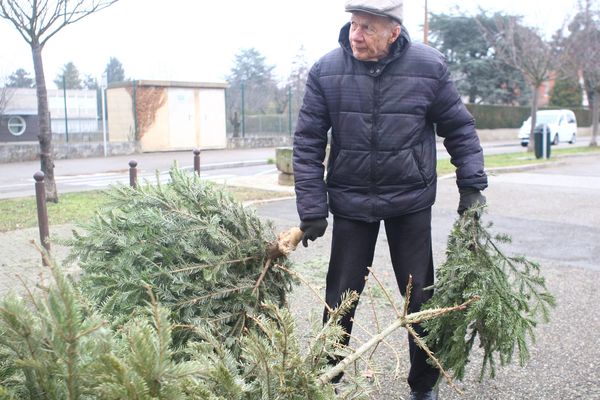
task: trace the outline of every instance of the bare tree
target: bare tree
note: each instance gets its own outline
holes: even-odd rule
[[[14,88],[9,87],[6,82],[0,82],[1,83],[0,90],[0,119],[4,114],[4,112],[11,98],[14,93]]]
[[[519,17],[509,16],[503,16],[496,14],[493,18],[495,22],[495,26],[492,30],[479,21],[479,27],[493,48],[498,58],[522,73],[532,90],[531,109],[531,126],[528,151],[533,151],[534,138],[533,134],[536,124],[536,117],[539,99],[539,90],[543,83],[552,77],[556,78],[555,54],[551,45],[543,39],[536,29],[521,25]]]
[[[567,70],[576,71],[583,77],[584,86],[588,99],[592,113],[592,134],[590,146],[597,146],[597,137],[599,133],[600,103],[600,64],[598,61],[600,58],[600,11],[593,9],[593,0],[584,0],[579,6],[579,11],[568,26],[569,36],[563,39],[565,49],[563,53],[562,63],[563,69]]]
[[[308,76],[310,66],[307,60],[306,51],[303,45],[301,46],[293,60],[292,65],[292,70],[288,78],[287,85],[291,88],[292,94],[292,104],[289,106],[292,107],[292,111],[296,116],[301,106],[304,97],[306,81]]]
[[[38,108],[40,155],[41,168],[45,175],[46,201],[58,202],[58,196],[54,176],[54,167],[52,145],[52,134],[50,128],[50,119],[42,56],[42,51],[47,41],[63,28],[68,25],[74,23],[91,14],[110,6],[119,0],[0,0],[0,17],[9,20],[31,48],[36,82]]]

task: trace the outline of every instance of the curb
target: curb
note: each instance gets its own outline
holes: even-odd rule
[[[266,160],[248,160],[250,161],[228,162],[218,163],[204,164],[206,165],[200,164],[200,171],[204,171],[220,169],[229,168],[238,168],[255,166],[266,165],[270,163]],[[183,170],[192,170],[195,168],[192,166],[185,166],[180,168]]]

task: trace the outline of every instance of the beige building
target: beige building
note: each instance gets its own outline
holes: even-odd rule
[[[226,148],[227,143],[226,136],[225,91],[226,83],[206,83],[140,80],[110,84],[107,90],[107,105],[109,141],[116,142],[137,140],[142,152],[181,150]]]

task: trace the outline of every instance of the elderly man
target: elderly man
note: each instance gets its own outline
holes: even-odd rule
[[[397,283],[403,296],[410,274],[414,278],[409,312],[416,312],[433,294],[422,289],[432,285],[434,277],[431,238],[431,210],[436,194],[436,134],[441,136],[455,166],[460,199],[458,208],[459,214],[476,203],[485,203],[485,197],[480,193],[487,185],[482,151],[472,117],[463,105],[450,77],[444,58],[439,52],[423,44],[412,42],[402,23],[402,0],[348,0],[344,9],[351,14],[350,22],[342,27],[339,37],[340,47],[323,56],[311,69],[307,81],[305,98],[299,114],[294,140],[293,164],[296,186],[297,204],[304,245],[324,234],[329,210],[333,215],[331,252],[326,284],[326,301],[332,308],[338,304],[343,293],[351,289],[361,293],[372,262],[380,225],[383,220]],[[437,399],[438,371],[428,363],[426,354],[409,339],[411,369],[408,376],[412,399]],[[327,176],[324,182],[324,161],[329,129],[331,133]],[[354,310],[341,321],[345,329],[350,335]]]

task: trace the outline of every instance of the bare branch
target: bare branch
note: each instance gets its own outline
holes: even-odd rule
[[[3,0],[0,0],[0,17],[6,19],[12,23],[15,27],[19,33],[24,39],[27,43],[32,44],[32,39],[30,29],[28,29],[28,26],[23,19],[25,14],[20,13],[14,9],[14,5]]]
[[[0,17],[7,19],[13,24],[28,43],[38,43],[43,46],[48,40],[64,27],[68,25],[76,22],[89,15],[108,7],[119,0],[80,0],[75,2],[66,0],[59,0],[52,2],[45,0],[32,0],[26,3],[21,2],[17,0],[0,0]]]
[[[19,33],[30,46],[32,53],[36,84],[36,93],[38,102],[40,158],[41,169],[45,175],[44,185],[46,190],[46,201],[53,202],[58,202],[58,194],[54,177],[53,149],[48,106],[48,99],[42,59],[42,51],[45,44],[51,37],[67,25],[78,21],[86,16],[110,6],[119,0],[0,0],[0,18],[6,19],[12,23]]]
[[[415,342],[428,356],[435,364],[438,369],[444,377],[449,385],[459,394],[464,394],[454,383],[450,376],[445,370],[439,361],[434,355],[433,353],[427,346],[423,340],[414,329],[411,325],[407,325],[406,328],[409,333],[413,338]]]
[[[373,277],[376,281],[379,286],[384,293],[389,303],[393,308],[398,318],[402,318],[402,315],[397,308],[394,301],[389,293],[375,274],[372,268],[373,267],[368,267],[368,269]]]
[[[319,293],[313,286],[308,283],[307,279],[302,276],[302,275],[283,266],[278,264],[277,263],[274,267],[279,269],[292,275],[296,277],[312,291],[320,302],[323,304],[329,314],[332,314],[334,311],[327,303]]]
[[[458,306],[426,310],[409,314],[405,317],[400,317],[377,335],[375,335],[358,348],[351,354],[346,357],[333,367],[319,377],[319,382],[324,385],[347,368],[351,364],[362,356],[367,351],[378,343],[382,341],[393,332],[399,328],[404,327],[408,325],[417,324],[422,322],[445,314],[451,312],[462,310],[475,301],[480,298],[475,297]]]
[[[5,82],[0,89],[0,116],[2,116],[7,106],[11,99],[14,94],[14,89],[6,86]]]

